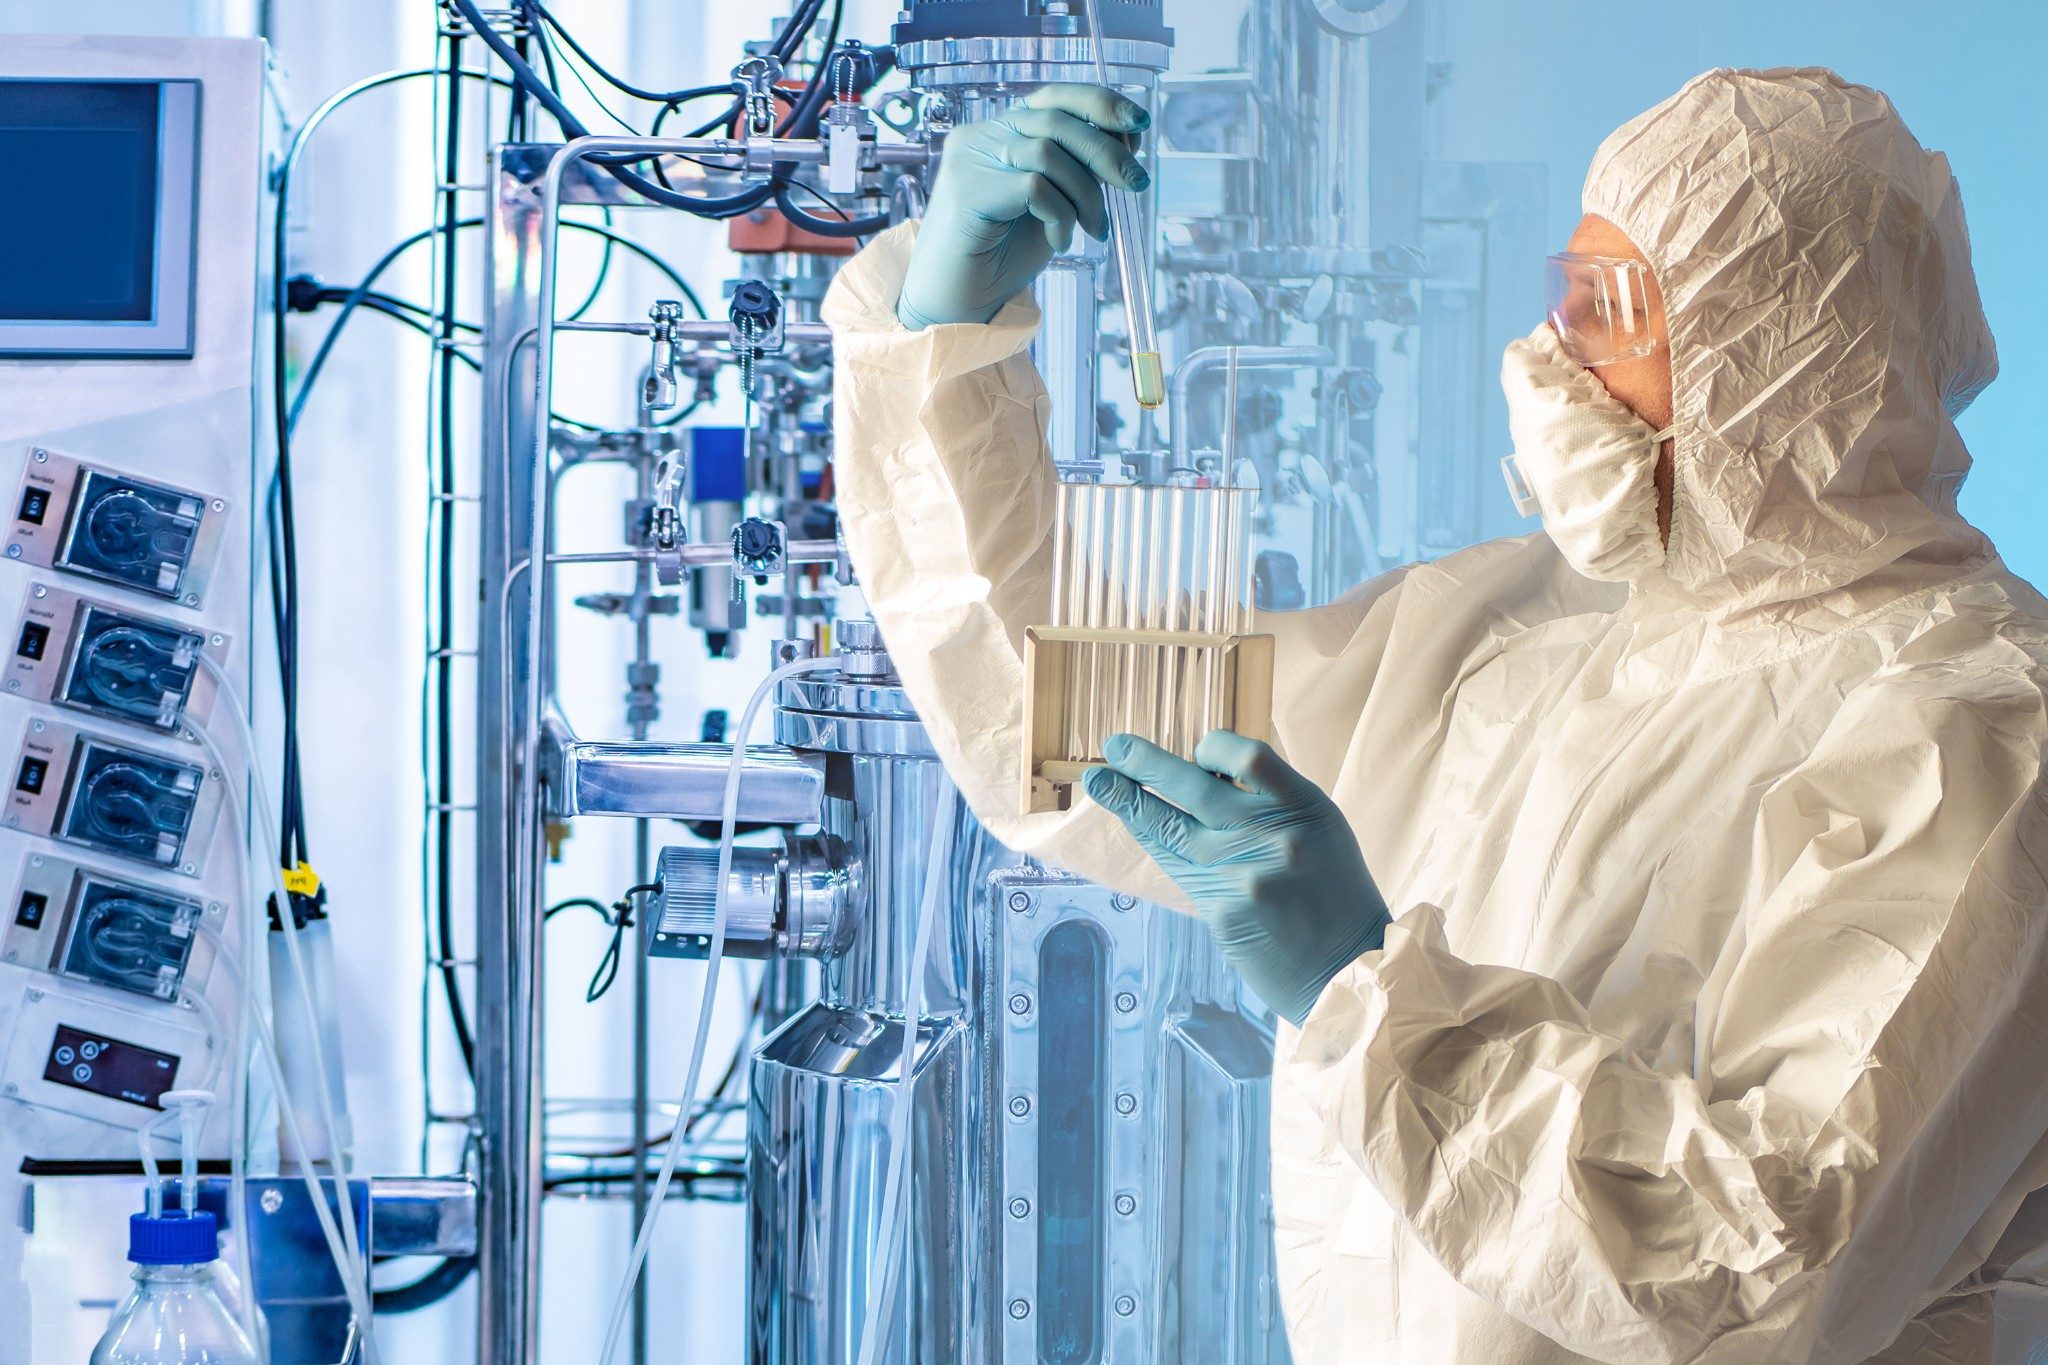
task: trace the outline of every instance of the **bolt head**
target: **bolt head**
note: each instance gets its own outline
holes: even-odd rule
[[[211,511],[220,512],[225,510],[225,504],[224,500],[216,498],[211,501]]]
[[[1015,1117],[1022,1118],[1027,1116],[1031,1110],[1031,1102],[1027,1096],[1016,1096],[1009,1101],[1009,1112]]]
[[[1128,1317],[1135,1312],[1136,1302],[1131,1296],[1125,1295],[1117,1298],[1114,1302],[1114,1310],[1120,1316]]]
[[[1021,1197],[1011,1199],[1008,1206],[1009,1213],[1016,1218],[1024,1218],[1028,1216],[1031,1210],[1031,1205],[1028,1199]]]
[[[1018,891],[1010,894],[1008,898],[1008,907],[1015,912],[1021,912],[1029,909],[1031,905],[1031,898],[1026,892]]]
[[[260,1197],[259,1204],[261,1211],[268,1215],[275,1215],[283,1206],[283,1197],[281,1192],[273,1187],[265,1190]]]
[[[48,452],[42,448],[37,448],[32,451],[33,458],[37,463],[47,462],[49,458]]]
[[[1020,992],[1010,996],[1008,1001],[1010,1012],[1014,1015],[1023,1016],[1030,1012],[1032,1003],[1028,994]]]
[[[1136,901],[1134,897],[1126,894],[1118,893],[1112,897],[1112,907],[1118,911],[1128,911],[1136,906]]]
[[[1119,992],[1115,998],[1115,1007],[1119,1013],[1132,1013],[1137,1007],[1137,998],[1132,992]]]
[[[224,644],[225,637],[220,633],[213,633],[210,637],[210,644],[217,646]]]
[[[33,588],[33,596],[39,599],[46,598],[49,590],[46,586],[38,584]]]
[[[6,683],[6,690],[11,691],[19,691],[19,681],[14,679],[9,679]]]
[[[11,1096],[18,1094],[18,1086],[14,1083],[10,1082],[0,1086],[0,1094]]]
[[[9,544],[6,549],[7,557],[14,559],[19,559],[23,552],[21,546],[17,544]]]
[[[1137,1108],[1137,1101],[1135,1096],[1126,1092],[1116,1096],[1114,1106],[1117,1113],[1126,1116],[1133,1114]]]
[[[1011,1300],[1008,1306],[1008,1312],[1012,1319],[1022,1320],[1028,1317],[1030,1312],[1030,1304],[1025,1300],[1020,1298]]]
[[[32,988],[26,992],[26,999],[32,1003],[40,1002],[44,997],[44,993],[39,989]]]
[[[1137,1205],[1134,1196],[1127,1194],[1122,1194],[1115,1199],[1115,1208],[1120,1215],[1129,1216],[1135,1212]]]

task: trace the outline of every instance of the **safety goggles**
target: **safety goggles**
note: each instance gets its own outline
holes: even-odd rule
[[[1647,267],[1639,260],[1565,252],[1546,258],[1546,307],[1548,318],[1568,356],[1589,368],[1650,354],[1659,343],[1652,330],[1652,281]]]

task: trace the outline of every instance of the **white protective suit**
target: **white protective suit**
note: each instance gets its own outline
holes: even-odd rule
[[[1346,811],[1396,923],[1328,987],[1301,1031],[1281,1025],[1271,1143],[1283,1300],[1299,1365],[1633,1361],[2019,1362],[2048,1357],[2048,1196],[2028,1197],[2048,1180],[2048,831],[2042,799],[2048,606],[1954,510],[1969,457],[1951,420],[1996,370],[1949,166],[1917,145],[1883,96],[1819,70],[1709,73],[1611,137],[1592,165],[1584,207],[1618,224],[1649,258],[1667,304],[1674,371],[1676,484],[1668,553],[1658,546],[1650,462],[1595,484],[1598,507],[1574,505],[1585,471],[1549,471],[1545,510],[1628,566],[1626,587],[1582,578],[1545,533],[1496,541],[1383,576],[1328,607],[1260,619],[1278,638],[1277,744]],[[843,270],[826,307],[838,344],[838,477],[845,536],[905,682],[975,811],[1003,839],[1117,886],[1174,899],[1118,825],[1098,808],[1020,818],[1021,629],[1047,619],[1053,474],[1041,447],[1045,394],[1026,353],[1037,318],[1021,297],[989,324],[903,330],[893,307],[913,236],[896,229]]]

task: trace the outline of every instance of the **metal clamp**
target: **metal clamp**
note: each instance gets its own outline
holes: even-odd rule
[[[859,100],[857,87],[873,66],[865,48],[858,39],[848,39],[827,59],[833,79],[833,101],[828,111],[825,128],[827,192],[837,195],[849,195],[859,192],[864,144],[876,140],[875,118]]]
[[[648,311],[651,322],[652,358],[643,383],[642,406],[648,413],[671,410],[678,405],[677,363],[684,309],[679,301],[662,300],[653,304]]]
[[[770,136],[774,132],[776,120],[774,95],[776,86],[785,74],[781,63],[772,56],[754,56],[738,64],[733,70],[733,88],[743,101],[748,131],[751,136]]]

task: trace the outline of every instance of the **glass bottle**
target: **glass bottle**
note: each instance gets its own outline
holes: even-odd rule
[[[218,1255],[217,1221],[211,1212],[131,1216],[129,1258],[134,1264],[135,1289],[117,1311],[90,1358],[90,1365],[260,1365],[260,1358],[220,1296],[214,1280],[214,1264]]]

